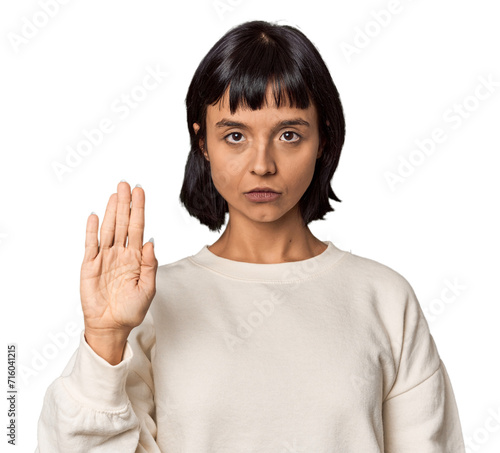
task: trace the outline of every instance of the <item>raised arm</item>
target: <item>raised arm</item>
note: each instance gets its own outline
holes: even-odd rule
[[[80,291],[85,327],[80,336],[80,344],[61,375],[47,389],[38,425],[38,442],[36,453],[60,452],[84,453],[93,452],[160,452],[156,442],[156,431],[153,377],[151,363],[155,348],[155,331],[153,321],[148,311],[156,291],[155,279],[158,265],[151,242],[143,243],[145,194],[142,188],[135,187],[131,196],[129,183],[119,182],[117,192],[110,196],[101,228],[101,244],[97,239],[98,217],[92,214],[87,221],[84,259],[81,268]]]

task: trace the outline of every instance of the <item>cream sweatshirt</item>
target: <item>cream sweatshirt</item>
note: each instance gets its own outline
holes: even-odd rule
[[[121,363],[112,366],[93,351],[81,333],[79,346],[62,373],[47,389],[38,423],[38,453],[144,452],[191,453],[465,453],[460,421],[452,386],[412,287],[402,275],[378,262],[337,248],[330,240],[324,253],[303,261],[269,264],[256,264],[225,259],[212,253],[206,244],[197,254],[158,267],[156,295],[142,324],[131,331]]]

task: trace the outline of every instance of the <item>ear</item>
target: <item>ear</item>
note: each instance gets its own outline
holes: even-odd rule
[[[317,159],[319,159],[322,155],[324,148],[324,147],[326,143],[326,138],[322,137],[320,143],[320,145],[318,150]],[[326,121],[326,125],[329,126],[330,126],[330,123],[327,119]]]
[[[209,160],[208,156],[208,152],[204,149],[204,143],[203,139],[200,138],[199,141],[199,147],[202,151],[207,161],[208,160]],[[195,132],[195,134],[197,134],[200,128],[199,124],[197,123],[193,123],[193,128]]]
[[[325,143],[326,145],[326,140],[325,138],[321,138],[320,144],[318,148],[317,159],[319,159],[322,155],[324,149]]]

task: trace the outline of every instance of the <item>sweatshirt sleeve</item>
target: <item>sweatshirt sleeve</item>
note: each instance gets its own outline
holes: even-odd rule
[[[434,341],[419,303],[411,286],[408,283],[399,347],[400,351],[396,377],[392,386],[383,403],[383,416],[385,453],[465,453],[465,449],[458,410],[451,384],[444,364],[440,358]]]
[[[148,312],[142,324],[132,330],[127,341],[122,361],[116,365],[112,365],[95,353],[85,340],[83,330],[80,335],[80,343],[61,375],[47,389],[38,423],[37,448],[35,453],[83,453],[106,452],[135,453],[157,453],[161,452],[155,440],[157,430],[155,417],[154,386],[151,362],[155,352],[155,332],[150,312]]]

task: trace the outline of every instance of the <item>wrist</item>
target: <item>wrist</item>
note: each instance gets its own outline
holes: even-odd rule
[[[87,343],[95,353],[112,365],[117,365],[122,361],[124,352],[128,337],[129,332],[113,331],[105,332],[107,331],[93,331],[90,329],[85,328],[84,335],[85,340]]]

